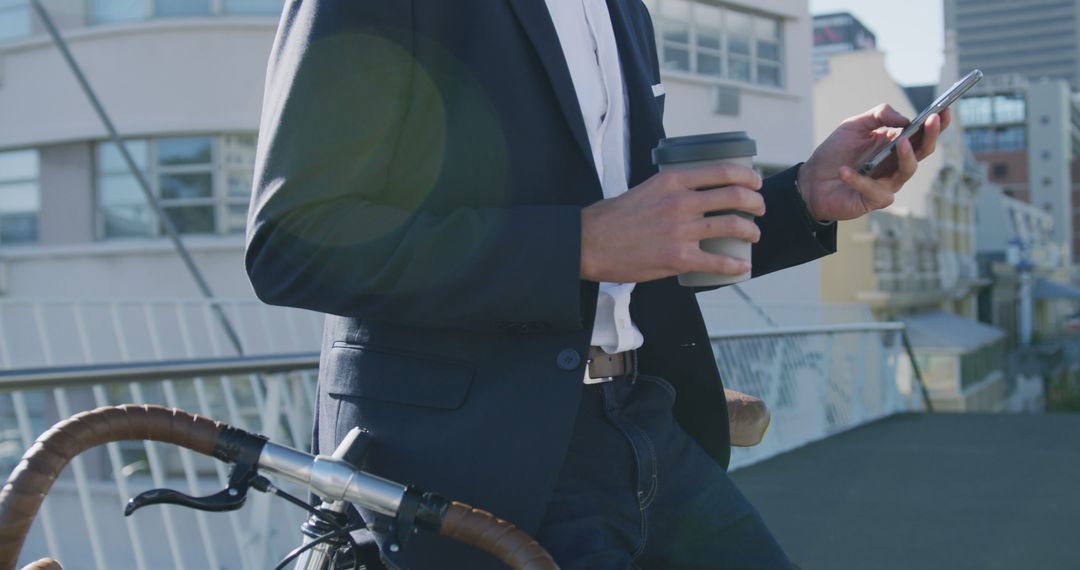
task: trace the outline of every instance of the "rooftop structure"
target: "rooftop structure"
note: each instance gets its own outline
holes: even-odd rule
[[[829,73],[828,57],[832,54],[863,50],[871,50],[876,49],[876,37],[874,33],[851,14],[847,12],[814,15],[813,23],[814,29],[814,62],[814,79],[820,79]]]

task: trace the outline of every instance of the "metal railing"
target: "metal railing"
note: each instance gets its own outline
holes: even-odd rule
[[[215,335],[216,322],[203,301],[52,301],[30,302],[0,301],[0,370],[0,415],[0,468],[6,473],[37,435],[59,418],[103,405],[134,402],[179,407],[266,434],[273,439],[300,448],[308,448],[312,422],[319,340],[318,315],[263,306],[253,301],[221,302],[246,344],[261,355],[240,357],[222,355],[223,338]],[[165,446],[137,443],[108,445],[76,460],[54,488],[30,537],[26,552],[56,554],[72,568],[262,568],[295,545],[303,512],[256,494],[243,510],[224,516],[163,508],[133,520],[122,517],[123,503],[130,497],[152,487],[170,486],[195,495],[212,494],[224,485],[226,474],[217,462]],[[717,362],[727,386],[763,398],[772,409],[773,423],[764,441],[758,447],[733,450],[733,468],[738,468],[893,413],[921,408],[921,398],[904,355],[903,325],[870,323],[723,331],[710,336]]]
[[[726,387],[760,397],[770,406],[773,421],[763,441],[753,448],[733,448],[731,468],[735,470],[835,434],[899,412],[931,409],[902,323],[861,323],[849,324],[723,331],[710,336],[718,367]]]
[[[9,369],[0,398],[0,471],[7,473],[38,434],[60,418],[100,406],[125,403],[150,403],[186,409],[268,435],[275,440],[300,448],[308,448],[314,405],[316,359],[310,358],[321,342],[321,314],[269,307],[252,300],[53,300],[0,300],[0,369]],[[242,511],[221,516],[165,508],[134,520],[122,516],[124,502],[139,492],[166,485],[194,495],[207,495],[224,487],[226,474],[221,463],[184,451],[151,443],[111,444],[77,458],[54,487],[30,535],[25,552],[56,554],[70,568],[200,569],[207,568],[261,569],[296,545],[295,531],[302,518],[295,508],[254,495]],[[228,315],[252,357],[233,357],[217,321],[215,307]]]

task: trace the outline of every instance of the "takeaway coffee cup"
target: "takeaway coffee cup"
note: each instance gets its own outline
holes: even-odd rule
[[[658,166],[660,171],[685,170],[709,165],[730,164],[752,167],[752,160],[756,153],[756,143],[745,131],[721,133],[670,138],[662,140],[652,154],[654,163]],[[747,260],[751,259],[751,242],[734,238],[710,238],[701,241],[701,248],[707,252]],[[702,287],[732,284],[748,280],[752,274],[729,276],[698,272],[692,272],[679,275],[678,280],[681,285],[689,287]],[[710,216],[725,215],[736,215],[752,220],[753,214],[731,210],[709,213]]]

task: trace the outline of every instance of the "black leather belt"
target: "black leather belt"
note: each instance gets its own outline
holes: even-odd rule
[[[608,381],[615,377],[630,375],[634,372],[635,361],[633,351],[627,351],[614,354],[609,354],[599,347],[593,346],[589,349],[588,364],[588,373],[584,383],[588,384]]]

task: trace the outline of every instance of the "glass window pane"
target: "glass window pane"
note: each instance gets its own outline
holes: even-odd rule
[[[245,232],[248,209],[247,205],[233,204],[229,204],[226,209],[225,231],[228,233],[241,233]]]
[[[730,79],[741,81],[750,81],[751,72],[750,71],[751,68],[748,60],[733,58],[729,58],[728,63],[728,75]]]
[[[39,175],[39,163],[38,152],[33,149],[25,150],[4,152],[0,152],[0,182],[6,181],[25,180],[37,179]]]
[[[178,16],[190,16],[209,15],[211,12],[210,0],[155,0],[155,15],[167,17]]]
[[[257,140],[255,134],[249,135],[228,135],[223,137],[222,162],[226,165],[237,165],[250,166],[254,164],[257,144]]]
[[[698,28],[696,38],[698,47],[706,49],[717,50],[721,50],[721,33],[719,29]]]
[[[757,48],[758,50],[757,55],[758,59],[775,62],[780,62],[780,46],[776,43],[764,41],[757,41]]]
[[[672,18],[683,21],[690,21],[690,11],[691,3],[687,0],[661,0],[660,10],[661,16]]]
[[[730,54],[746,56],[750,56],[751,46],[751,42],[749,36],[733,35],[729,35],[728,42],[728,49]]]
[[[987,97],[974,97],[959,100],[959,113],[962,124],[968,126],[989,124],[993,121],[991,98]]]
[[[1021,96],[995,96],[993,103],[995,121],[999,123],[1018,122],[1024,122],[1026,119],[1026,100]]]
[[[210,173],[198,173],[194,174],[186,174],[164,175],[160,176],[160,195],[163,200],[206,198],[212,197],[212,177]]]
[[[670,46],[665,46],[663,50],[663,60],[662,65],[664,69],[673,70],[686,71],[690,71],[690,59],[689,50],[683,47],[675,48]]]
[[[726,30],[731,34],[748,37],[752,36],[753,32],[753,17],[748,14],[736,11],[728,10],[726,13]]]
[[[662,37],[665,43],[670,43],[689,44],[689,26],[681,24],[669,24],[664,25],[662,28]]]
[[[698,68],[697,70],[699,74],[714,76],[720,76],[722,72],[721,65],[721,58],[719,55],[715,55],[703,53],[699,53],[697,60]]]
[[[985,129],[969,129],[964,132],[965,139],[969,148],[975,152],[983,152],[992,150],[993,146],[993,142],[992,131]]]
[[[253,173],[250,171],[230,171],[226,173],[226,186],[227,196],[235,198],[246,198],[250,197],[253,183]]]
[[[6,214],[0,215],[0,243],[5,245],[21,243],[29,243],[36,242],[38,238],[38,217],[36,213],[24,213],[22,214]]]
[[[758,74],[757,80],[759,84],[778,87],[781,86],[781,78],[780,67],[773,65],[759,64],[757,68]]]
[[[282,11],[283,5],[283,0],[224,0],[223,8],[225,13],[230,14],[259,15],[277,15]]]
[[[0,184],[0,213],[16,213],[37,212],[40,207],[40,198],[36,181],[34,182],[27,182]]]
[[[92,0],[92,17],[94,22],[103,23],[142,20],[149,17],[149,3],[145,0]]]
[[[104,176],[99,179],[99,185],[100,201],[103,206],[130,205],[139,205],[146,206],[147,202],[145,195],[133,176],[121,174]]]
[[[31,11],[27,0],[0,0],[0,41],[27,36],[32,32],[31,19]]]
[[[780,40],[780,21],[776,19],[760,17],[754,18],[754,29],[756,38],[765,39]]]
[[[182,234],[197,234],[214,233],[214,206],[188,206],[186,207],[178,207],[166,208],[166,213],[175,226],[178,232]]]
[[[1026,148],[1026,129],[1022,126],[1013,126],[1011,127],[1004,127],[996,129],[995,138],[995,145],[997,150],[1008,151],[1022,150]]]
[[[146,237],[154,235],[153,229],[156,223],[155,217],[149,206],[143,205],[133,205],[129,206],[113,206],[103,209],[104,227],[105,238],[138,237]]]
[[[125,173],[130,171],[118,148],[110,142],[103,142],[98,145],[98,167],[99,173]],[[126,140],[125,146],[139,169],[145,171],[147,166],[148,147],[146,140]]]
[[[157,145],[158,164],[163,165],[171,165],[209,164],[212,159],[212,137],[176,137],[159,139]]]

